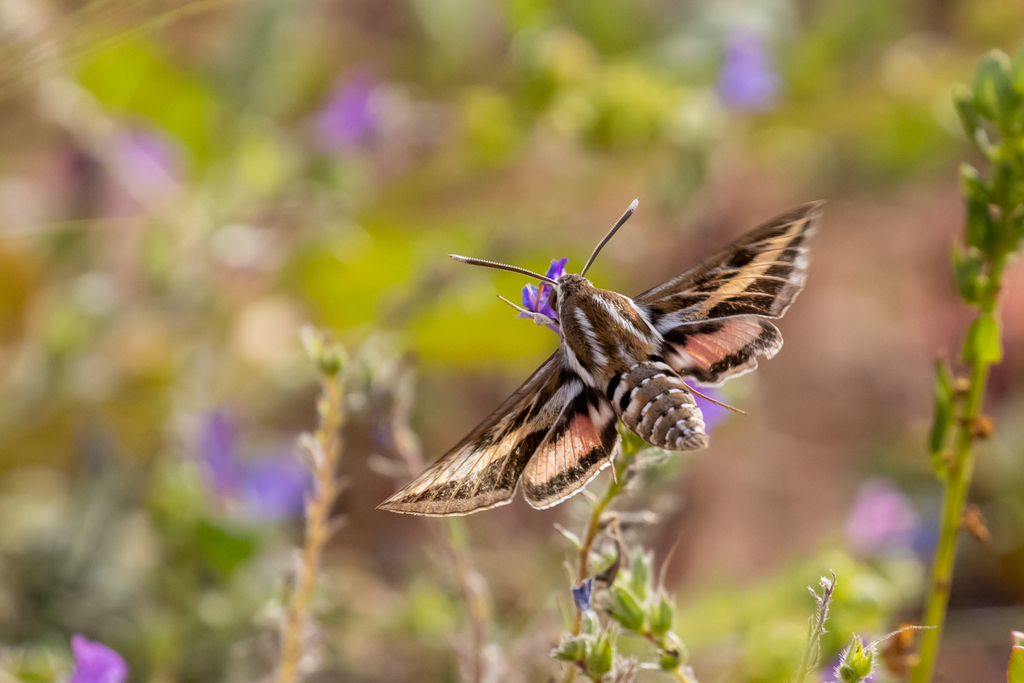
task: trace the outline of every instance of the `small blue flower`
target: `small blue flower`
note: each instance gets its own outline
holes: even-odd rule
[[[725,57],[718,79],[718,94],[724,105],[731,109],[745,111],[761,111],[770,109],[774,106],[779,89],[780,79],[774,71],[772,61],[759,36],[748,32],[737,31],[730,36],[726,49]]]
[[[67,683],[122,683],[127,679],[128,669],[126,662],[120,654],[111,648],[97,642],[90,641],[83,636],[77,634],[72,636],[71,643],[74,660],[74,668]]]
[[[573,599],[576,606],[579,611],[584,613],[591,610],[591,603],[593,584],[593,578],[587,578],[578,585],[572,587],[571,590]]]
[[[275,454],[259,459],[244,459],[239,457],[234,426],[229,416],[217,410],[208,416],[203,428],[200,443],[201,457],[206,466],[209,486],[219,499],[238,501],[244,514],[253,519],[277,520],[291,517],[302,513],[306,494],[312,490],[312,477],[309,471],[289,453]]]
[[[522,306],[527,310],[545,315],[557,321],[559,313],[549,304],[549,296],[552,289],[550,285],[543,282],[538,286],[531,284],[525,285],[522,291]],[[565,274],[568,257],[552,260],[546,276],[556,281]],[[546,325],[554,331],[559,332],[555,326]],[[524,314],[520,314],[516,317],[529,318]]]

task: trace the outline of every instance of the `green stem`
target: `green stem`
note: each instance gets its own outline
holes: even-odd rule
[[[577,585],[589,577],[589,557],[595,540],[600,530],[600,518],[615,497],[619,495],[625,488],[627,470],[636,453],[635,449],[628,453],[624,443],[621,455],[612,463],[613,477],[604,494],[593,507],[580,550],[578,562]],[[577,607],[572,630],[572,635],[578,635],[581,627],[582,613]],[[572,683],[575,677],[576,668],[569,668],[566,675],[565,683]]]
[[[979,414],[990,368],[988,363],[975,361],[970,364],[970,382],[956,427],[954,458],[945,479],[940,534],[932,570],[931,586],[922,625],[929,628],[923,632],[919,662],[912,672],[911,683],[929,683],[933,677],[950,595],[958,537],[974,467],[973,440],[973,426]],[[979,317],[994,314],[1006,255],[1000,254],[991,261],[988,284],[984,297],[979,306]]]

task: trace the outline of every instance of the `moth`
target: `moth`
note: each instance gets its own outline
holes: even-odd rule
[[[458,261],[521,273],[548,285],[557,320],[521,309],[540,323],[557,326],[561,340],[558,349],[499,407],[455,447],[406,486],[377,507],[395,512],[433,516],[464,515],[510,503],[521,481],[525,499],[536,509],[552,507],[578,492],[610,462],[618,444],[618,420],[653,446],[675,451],[699,450],[709,444],[703,417],[685,380],[700,385],[716,385],[757,368],[758,358],[771,359],[781,347],[784,339],[771,320],[782,317],[804,286],[808,263],[808,243],[821,212],[822,201],[802,205],[763,223],[686,272],[633,298],[595,287],[584,277],[600,251],[638,206],[636,200],[593,251],[580,274],[565,274],[556,280],[515,266],[452,255]]]

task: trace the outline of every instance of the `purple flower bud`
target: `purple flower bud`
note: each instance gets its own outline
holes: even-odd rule
[[[725,57],[718,79],[718,91],[721,101],[728,107],[735,110],[767,110],[774,106],[779,88],[779,78],[773,69],[771,57],[764,47],[760,37],[753,33],[737,31],[730,36],[726,49]]]
[[[374,103],[374,96],[378,89],[378,82],[367,74],[359,74],[349,79],[337,89],[336,93],[319,113],[319,129],[321,138],[325,145],[334,150],[340,150],[357,146],[367,141],[376,133],[379,126],[378,113]]]
[[[69,679],[68,683],[122,683],[126,680],[128,673],[128,667],[125,661],[118,652],[100,643],[90,641],[83,636],[77,634],[72,636],[71,643],[74,660],[74,668]]]
[[[888,550],[901,549],[910,549],[913,545],[920,520],[906,495],[888,478],[873,478],[864,483],[860,488],[846,523],[846,535],[852,550],[863,555],[869,555]]]
[[[591,603],[593,584],[593,578],[587,578],[578,585],[572,587],[571,589],[573,600],[578,610],[585,613],[591,610]]]

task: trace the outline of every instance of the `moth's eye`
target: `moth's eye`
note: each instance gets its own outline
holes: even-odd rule
[[[548,302],[549,306],[556,311],[558,310],[557,293],[553,288],[549,295]]]

